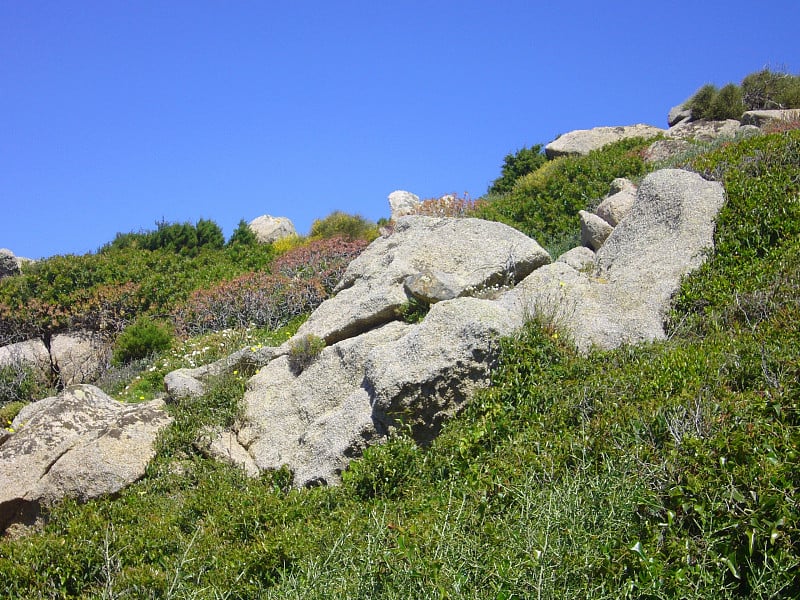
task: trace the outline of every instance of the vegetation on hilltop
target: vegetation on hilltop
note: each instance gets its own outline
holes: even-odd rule
[[[0,541],[0,595],[11,597],[102,598],[143,597],[166,598],[800,598],[800,359],[800,130],[730,142],[692,158],[688,167],[724,183],[729,200],[718,217],[715,248],[705,265],[685,280],[672,311],[668,341],[581,356],[546,323],[532,322],[517,338],[505,340],[493,387],[479,394],[427,449],[401,435],[370,449],[349,467],[341,487],[294,490],[286,470],[248,479],[241,470],[207,459],[193,444],[206,425],[229,426],[238,416],[247,373],[232,373],[196,402],[174,405],[175,422],[163,436],[146,477],[114,498],[54,506],[44,531],[25,539]],[[552,160],[518,179],[508,194],[487,198],[486,214],[514,224],[546,242],[574,230],[574,213],[605,194],[613,177],[642,175],[648,167],[639,159],[639,141],[621,143],[584,157]],[[204,348],[226,343],[217,333],[199,339]],[[171,357],[162,354],[151,364],[155,374]],[[297,321],[278,334],[280,342],[297,327]]]
[[[729,83],[720,89],[712,84],[703,85],[686,103],[687,108],[691,109],[693,119],[707,119],[712,120],[739,119],[745,111],[754,110],[800,108],[800,75],[795,75],[763,69],[745,77],[740,85]]]

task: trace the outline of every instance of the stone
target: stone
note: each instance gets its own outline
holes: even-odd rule
[[[52,364],[63,386],[67,386],[80,383],[90,383],[96,380],[107,369],[112,351],[110,343],[99,334],[91,331],[77,331],[68,333],[55,335],[51,338],[50,353]]]
[[[599,127],[587,130],[576,130],[563,135],[550,143],[545,148],[546,156],[551,159],[559,156],[580,155],[585,155],[592,151],[621,140],[631,138],[650,138],[665,133],[663,129],[643,124],[638,125],[611,127]]]
[[[391,211],[391,220],[395,220],[400,217],[415,214],[416,210],[421,204],[419,197],[411,192],[401,190],[397,190],[388,195],[388,200]]]
[[[592,213],[581,210],[579,213],[581,228],[581,244],[595,251],[601,247],[613,230],[612,226],[600,217]]]
[[[155,440],[159,432],[173,421],[163,409],[163,402],[157,400],[138,404],[125,404],[114,400],[92,385],[78,385],[67,388],[58,396],[32,403],[23,408],[11,424],[14,432],[0,446],[0,534],[13,524],[31,525],[35,523],[42,508],[68,496],[83,501],[118,492],[144,475],[146,466],[155,454]]]
[[[13,252],[4,248],[0,248],[0,279],[9,276],[18,274],[20,271],[20,267],[17,259]]]
[[[679,288],[681,278],[704,261],[706,250],[713,246],[714,220],[726,197],[721,184],[704,180],[700,175],[677,169],[664,169],[650,174],[641,183],[631,212],[613,231],[596,254],[594,270],[580,273],[565,262],[557,262],[538,269],[500,299],[504,306],[527,315],[537,315],[560,330],[584,353],[596,348],[606,349],[665,338],[663,324],[673,295]]]
[[[743,115],[741,121],[743,125],[752,125],[761,128],[770,123],[776,121],[800,121],[800,109],[793,109],[762,110],[746,111]]]
[[[447,273],[446,282],[449,292],[459,297],[474,295],[490,287],[516,283],[537,268],[551,261],[549,254],[534,241],[518,231],[504,224],[477,219],[416,216],[398,218],[393,234],[376,239],[348,267],[335,291],[335,295],[321,304],[298,330],[298,335],[312,334],[325,340],[329,345],[395,319],[409,297],[404,285],[407,278],[423,273]]]
[[[670,128],[681,122],[691,120],[692,113],[691,109],[687,108],[685,103],[672,107],[669,112],[667,120]]]
[[[275,217],[268,215],[263,215],[251,221],[248,225],[256,236],[258,242],[266,244],[274,242],[284,238],[298,235],[294,225],[290,219],[286,217]]]
[[[459,293],[457,284],[452,283],[449,276],[444,272],[428,269],[427,270],[406,277],[404,281],[404,289],[408,295],[429,304],[458,297]]]
[[[732,119],[720,121],[701,120],[691,121],[684,121],[670,128],[665,134],[669,139],[684,140],[693,140],[701,142],[709,142],[721,137],[728,137],[733,138],[737,133],[740,127],[741,123],[737,120]]]
[[[49,380],[51,373],[51,366],[50,355],[45,345],[41,339],[33,339],[0,347],[0,367],[10,367],[20,372],[30,369],[36,378],[43,382]]]
[[[619,178],[612,181],[611,192],[598,206],[595,213],[606,222],[613,227],[617,225],[629,212],[635,199],[637,188],[630,180],[623,178]]]
[[[658,140],[654,142],[645,150],[644,157],[645,161],[652,163],[663,163],[685,154],[693,148],[693,145],[688,141],[680,139],[666,139],[664,140]]]
[[[565,263],[577,271],[583,271],[594,267],[595,253],[592,249],[585,246],[578,246],[566,252],[557,258],[556,262],[560,262]]]

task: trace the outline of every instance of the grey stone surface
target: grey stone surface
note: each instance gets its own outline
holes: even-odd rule
[[[693,140],[703,142],[707,142],[712,141],[720,137],[728,137],[733,138],[737,133],[741,124],[738,120],[730,119],[721,121],[698,120],[694,121],[684,121],[672,127],[666,132],[666,136],[671,139],[682,140]]]
[[[4,248],[0,248],[0,279],[12,275],[18,274],[20,270],[18,261],[12,251]]]
[[[35,520],[41,507],[66,497],[73,497],[82,501],[116,492],[143,476],[146,466],[154,455],[154,444],[157,433],[171,422],[160,400],[137,404],[124,404],[111,399],[98,388],[88,385],[76,385],[68,388],[58,396],[29,404],[17,416],[11,424],[15,432],[0,445],[0,533],[14,523],[29,524]]]
[[[447,273],[447,285],[458,297],[472,295],[487,287],[516,282],[540,266],[550,262],[550,255],[534,241],[518,231],[504,224],[474,219],[409,216],[398,219],[395,230],[390,236],[377,239],[349,265],[333,297],[323,302],[300,328],[298,335],[312,334],[324,339],[330,344],[396,318],[401,307],[409,298],[404,286],[407,277],[427,272]]]
[[[414,214],[417,208],[420,206],[421,202],[418,196],[410,192],[401,190],[397,190],[388,195],[388,200],[391,212],[391,219],[394,220],[400,217]]]
[[[637,188],[632,182],[624,178],[620,178],[613,181],[611,192],[598,206],[595,212],[601,218],[611,226],[615,226],[629,213],[635,199]]]
[[[15,369],[22,370],[30,369],[34,375],[39,379],[45,381],[50,377],[51,370],[50,355],[46,347],[41,339],[33,339],[0,347],[0,367],[11,367]]]
[[[714,219],[726,199],[720,183],[706,181],[697,174],[675,169],[665,169],[648,175],[640,186],[630,214],[617,226],[597,253],[593,272],[580,273],[564,262],[557,262],[537,270],[501,299],[506,306],[524,313],[541,315],[561,328],[583,352],[594,347],[611,348],[624,344],[664,338],[663,324],[671,297],[679,287],[681,277],[704,262],[705,250],[713,245]]]
[[[581,244],[595,251],[601,247],[613,230],[613,227],[602,218],[592,213],[581,210],[579,214],[581,229]]]
[[[644,154],[644,159],[650,163],[662,163],[688,152],[693,146],[690,142],[680,139],[664,139],[653,142],[646,150]]]
[[[295,227],[291,220],[286,217],[274,217],[270,215],[262,215],[251,221],[248,225],[253,232],[260,243],[271,243],[286,237],[297,235]]]
[[[683,121],[690,120],[692,113],[691,109],[686,108],[685,103],[672,107],[669,112],[667,120],[669,127],[672,127]]]
[[[760,128],[774,121],[800,121],[800,109],[784,109],[782,110],[764,110],[748,111],[743,114],[741,121],[743,125],[752,125]]]
[[[105,371],[108,366],[111,355],[111,344],[99,334],[89,331],[75,331],[69,333],[54,335],[51,341],[50,356],[63,386],[67,386],[80,383],[90,383],[94,381]]]
[[[650,138],[665,132],[663,129],[648,125],[638,124],[629,126],[607,127],[599,127],[587,130],[577,130],[567,133],[546,145],[545,151],[548,158],[569,155],[583,155],[607,145],[621,140],[635,137]]]
[[[584,246],[579,246],[569,250],[557,258],[557,262],[565,263],[577,271],[582,271],[594,267],[595,253],[592,249]]]

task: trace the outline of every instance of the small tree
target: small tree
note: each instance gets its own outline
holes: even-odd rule
[[[257,238],[255,234],[244,219],[241,219],[236,227],[227,243],[227,247],[240,246],[254,246],[257,242]]]

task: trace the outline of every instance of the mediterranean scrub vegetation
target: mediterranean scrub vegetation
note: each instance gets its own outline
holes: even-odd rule
[[[730,83],[719,89],[714,84],[706,84],[697,91],[687,103],[687,107],[691,109],[693,119],[708,119],[712,120],[739,119],[745,111],[753,110],[786,109],[800,108],[800,76],[764,70],[747,75],[739,85]]]
[[[724,183],[729,200],[719,216],[715,247],[704,266],[685,280],[670,312],[667,341],[580,356],[545,324],[533,321],[518,336],[502,341],[502,356],[492,382],[427,448],[418,447],[401,433],[352,462],[341,486],[294,490],[290,472],[277,471],[250,480],[238,469],[207,459],[194,444],[208,426],[230,426],[239,417],[247,374],[235,372],[218,380],[201,400],[170,407],[176,420],[159,441],[157,455],[144,478],[112,499],[58,503],[41,533],[0,543],[0,596],[15,598],[790,598],[800,597],[800,384],[800,130],[730,142],[692,158],[687,167]],[[573,227],[574,212],[606,192],[613,177],[642,175],[650,168],[639,159],[640,142],[628,141],[581,158],[551,160],[516,178],[510,192],[488,195],[480,210],[545,240],[556,240]],[[143,374],[228,343],[227,330],[185,340],[180,360],[163,351]],[[281,342],[296,329],[302,316],[277,332],[251,330],[252,344]],[[288,255],[263,270],[275,277],[304,272]],[[223,279],[207,275],[209,291]]]

